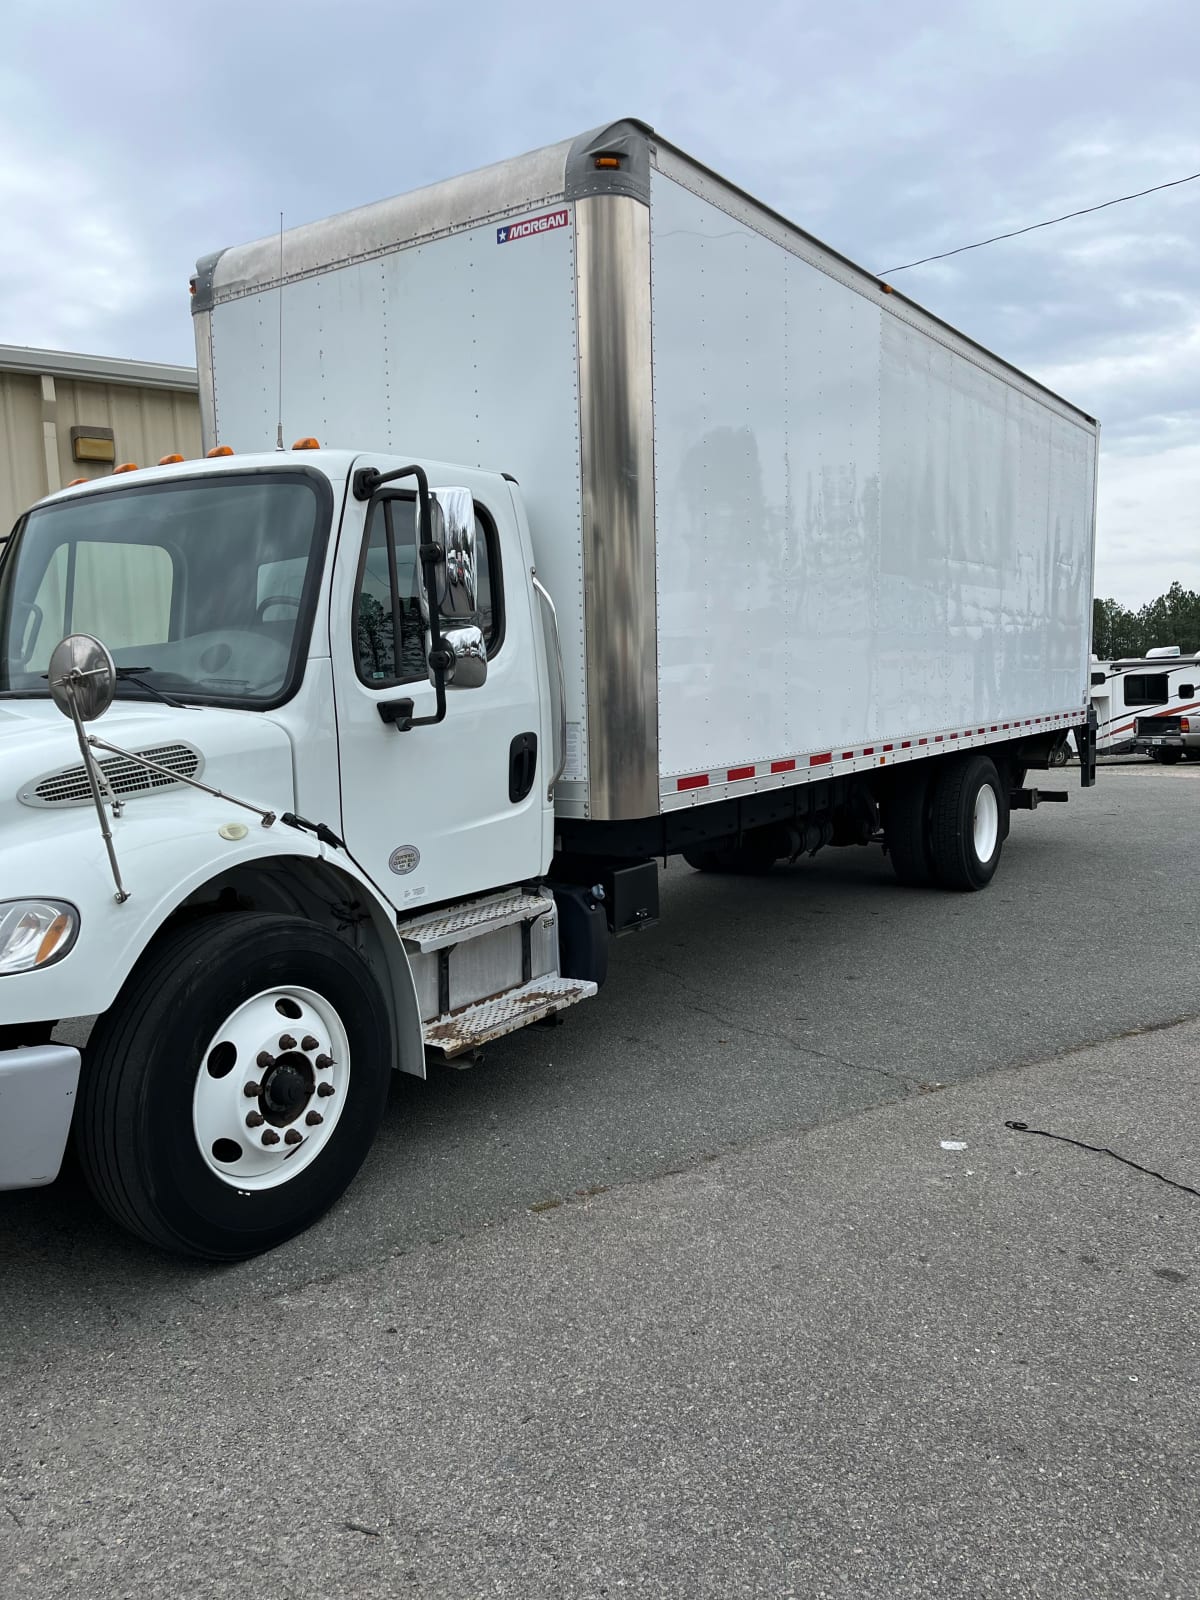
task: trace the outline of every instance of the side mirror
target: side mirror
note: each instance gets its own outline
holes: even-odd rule
[[[447,628],[442,635],[442,645],[450,657],[445,676],[446,686],[457,689],[479,688],[486,682],[488,666],[486,641],[480,627],[471,626]]]
[[[102,642],[86,633],[66,636],[56,647],[50,658],[47,674],[51,696],[59,710],[70,719],[80,722],[95,720],[109,708],[116,692],[117,672],[111,654]]]
[[[476,527],[473,498],[466,488],[441,488],[429,491],[433,541],[443,550],[444,561],[439,568],[436,599],[440,617],[449,622],[475,623],[477,615]],[[416,537],[420,540],[419,509]]]

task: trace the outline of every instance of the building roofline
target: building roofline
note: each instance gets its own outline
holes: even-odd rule
[[[0,372],[15,372],[37,376],[46,375],[67,379],[187,392],[198,391],[198,377],[195,367],[181,366],[12,345],[0,345]]]

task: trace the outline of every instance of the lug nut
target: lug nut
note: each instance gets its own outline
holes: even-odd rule
[[[317,1057],[315,1065],[320,1070],[328,1070],[333,1064],[332,1058],[327,1054],[322,1054]]]
[[[246,1118],[246,1126],[250,1128],[254,1128],[262,1125],[265,1119],[263,1115],[257,1111],[251,1111]]]
[[[285,1034],[279,1037],[279,1048],[284,1051],[289,1051],[295,1049],[296,1045],[296,1041],[294,1037],[289,1034]]]
[[[294,1128],[289,1128],[284,1137],[285,1143],[293,1146],[301,1142],[303,1136]]]
[[[256,1098],[261,1092],[261,1084],[253,1080],[246,1083],[243,1091],[245,1096],[249,1098]]]
[[[323,1083],[318,1085],[317,1092],[320,1097],[327,1097],[333,1095],[335,1092],[334,1086],[329,1083]]]
[[[256,1064],[261,1068],[266,1070],[274,1066],[276,1059],[264,1050],[256,1057]]]
[[[273,1129],[268,1129],[262,1136],[262,1141],[265,1146],[273,1146],[279,1144],[279,1134]]]
[[[311,1127],[323,1124],[323,1118],[321,1114],[314,1110],[310,1110],[306,1115],[305,1120],[307,1125]]]
[[[318,1048],[319,1040],[310,1034],[304,1037],[301,1042],[301,1049],[306,1052],[310,1052]]]

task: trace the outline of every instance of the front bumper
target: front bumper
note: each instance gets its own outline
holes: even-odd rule
[[[51,1044],[0,1051],[0,1190],[46,1185],[58,1175],[70,1127],[81,1063],[80,1051],[71,1047]]]

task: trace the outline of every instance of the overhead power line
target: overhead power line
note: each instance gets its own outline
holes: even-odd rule
[[[1146,189],[1118,197],[1053,218],[989,237],[985,239],[947,251],[934,254],[906,264],[888,269],[876,275],[885,279],[914,267],[943,259],[1033,231],[1044,228],[1163,190],[1178,186],[1200,179],[1200,171],[1178,179],[1158,184]]]

